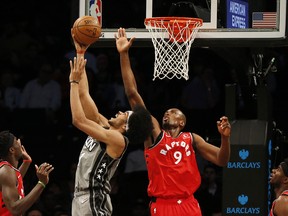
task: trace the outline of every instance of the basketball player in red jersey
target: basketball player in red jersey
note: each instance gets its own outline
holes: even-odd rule
[[[286,158],[283,162],[282,161],[278,167],[278,168],[273,169],[271,174],[270,183],[274,188],[275,195],[276,199],[273,201],[272,206],[270,212],[270,216],[287,216],[288,214],[288,158]]]
[[[145,156],[148,172],[149,183],[148,188],[148,194],[151,198],[150,209],[151,216],[201,216],[201,210],[197,201],[193,195],[201,183],[201,178],[195,156],[195,151],[198,151],[203,158],[219,166],[225,166],[228,162],[230,158],[230,134],[231,128],[227,117],[221,117],[217,124],[218,130],[221,135],[221,144],[220,148],[208,143],[201,137],[195,133],[185,132],[181,132],[186,123],[186,117],[178,108],[172,108],[165,111],[162,121],[162,129],[156,119],[152,116],[153,125],[154,127],[151,138],[147,139],[144,144],[145,150]],[[126,33],[124,28],[119,28],[115,36],[117,49],[120,55],[121,71],[127,97],[132,108],[137,105],[145,106],[143,99],[138,93],[135,79],[131,67],[128,52],[135,38],[127,39]]]
[[[8,131],[2,131],[0,134],[0,216],[19,216],[24,215],[25,211],[29,209],[38,199],[49,181],[49,176],[50,172],[54,170],[53,166],[47,163],[44,163],[39,166],[35,165],[36,170],[36,174],[39,180],[35,186],[26,197],[24,193],[23,181],[22,177],[24,177],[32,161],[31,157],[26,151],[20,140],[16,138],[13,134]],[[24,160],[18,170],[18,164],[20,159]]]

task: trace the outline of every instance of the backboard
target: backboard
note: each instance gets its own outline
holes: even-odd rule
[[[249,44],[255,46],[269,45],[274,46],[287,44],[287,0],[208,0],[204,1],[196,0],[185,1],[169,0],[117,0],[79,0],[79,16],[88,15],[97,16],[102,25],[102,31],[101,40],[97,43],[114,40],[114,35],[118,28],[122,27],[126,28],[127,37],[136,37],[138,41],[146,42],[150,42],[151,36],[145,27],[144,22],[145,18],[166,16],[174,16],[197,17],[203,19],[203,25],[197,34],[195,42],[202,46],[211,46],[223,43],[227,46],[229,43],[233,46],[237,45],[241,40],[241,45]]]

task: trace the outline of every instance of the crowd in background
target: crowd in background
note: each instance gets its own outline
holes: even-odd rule
[[[57,4],[57,8],[60,12],[54,14],[53,22],[47,22],[46,16],[56,9],[51,3],[42,8],[28,1],[26,6],[21,4],[14,8],[12,4],[7,4],[5,9],[14,11],[17,16],[11,16],[3,23],[0,38],[1,67],[0,72],[0,130],[10,129],[19,137],[36,164],[48,161],[54,165],[55,169],[49,184],[41,198],[31,210],[37,210],[42,211],[42,216],[66,216],[70,214],[71,201],[73,193],[75,168],[80,150],[85,139],[84,134],[72,126],[69,99],[69,61],[74,55],[74,49],[71,42],[70,33],[70,26],[74,19],[70,3]],[[187,129],[199,134],[217,145],[219,141],[215,125],[218,117],[225,113],[225,84],[237,84],[242,91],[237,100],[237,110],[241,118],[253,118],[252,112],[257,104],[252,96],[247,73],[235,72],[234,66],[212,49],[200,48],[191,48],[189,80],[158,80],[152,81],[154,58],[153,46],[144,48],[131,48],[132,67],[136,77],[139,89],[149,110],[160,120],[163,111],[170,107],[178,107],[183,110],[189,119]],[[88,60],[87,71],[91,94],[103,114],[112,117],[119,110],[129,109],[121,78],[118,52],[115,47],[104,48],[90,47],[86,56]],[[129,147],[119,169],[113,179],[112,198],[115,216],[128,215],[146,216],[148,212],[148,205],[149,199],[146,194],[147,182],[147,173],[142,149],[133,149]],[[272,82],[266,82],[273,96],[273,118],[282,132],[280,142],[288,143],[285,135],[288,131],[287,124],[287,104],[286,99],[287,89],[288,47],[279,47],[268,51],[276,55],[277,73],[272,74]],[[199,167],[203,177],[203,182],[198,192],[199,201],[206,209],[210,208],[208,202],[216,204],[214,199],[219,200],[221,184],[221,169],[211,166],[204,161],[199,161]],[[24,179],[25,187],[28,192],[36,182],[33,167]],[[63,18],[64,11],[71,15]],[[208,210],[203,216],[211,216]],[[219,202],[215,209],[222,208]],[[38,215],[27,212],[27,216]]]

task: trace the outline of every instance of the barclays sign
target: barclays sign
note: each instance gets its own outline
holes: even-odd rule
[[[241,149],[240,151],[239,149],[238,155],[241,160],[241,161],[232,162],[228,162],[227,168],[232,169],[230,168],[239,169],[260,169],[261,167],[261,162],[257,161],[255,161],[247,162],[242,160],[246,160],[249,156],[249,150],[245,149]]]
[[[242,194],[238,196],[238,203],[243,206],[237,207],[227,207],[225,211],[226,214],[244,214],[242,215],[248,214],[252,214],[259,215],[260,213],[260,207],[256,207],[246,206],[250,203],[248,203],[249,199],[247,195]]]

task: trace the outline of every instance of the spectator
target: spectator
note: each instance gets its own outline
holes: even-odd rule
[[[196,75],[183,89],[182,93],[181,104],[187,114],[187,119],[192,119],[191,123],[187,122],[187,129],[191,130],[192,129],[198,133],[203,136],[208,136],[214,128],[207,127],[207,125],[212,125],[210,121],[216,119],[216,115],[215,111],[219,98],[220,94],[220,90],[217,82],[214,76],[214,71],[212,67],[199,66],[196,71]],[[196,124],[191,124],[194,122]]]
[[[43,120],[39,118],[38,121],[40,120],[43,124],[51,125],[55,124],[57,112],[61,106],[61,88],[60,84],[52,79],[53,69],[52,65],[48,63],[44,63],[40,68],[38,73],[38,77],[29,81],[24,87],[23,92],[21,97],[20,108],[27,110],[30,114],[29,110],[33,110],[38,111],[40,115],[44,118]]]
[[[146,210],[150,200],[147,194],[148,178],[147,168],[144,156],[144,152],[142,148],[139,147],[132,150],[127,154],[124,166],[124,171],[120,178],[119,185],[119,207],[120,215],[134,216],[137,212],[143,210],[143,205]]]
[[[204,168],[202,176],[202,181],[199,189],[196,191],[195,196],[198,200],[202,211],[202,215],[205,216],[221,216],[222,208],[222,189],[221,180],[220,182],[217,175],[217,171],[215,166],[211,164],[207,164]]]
[[[25,216],[45,216],[45,215],[42,209],[36,205],[33,205],[25,214]]]
[[[2,107],[12,111],[18,107],[20,103],[21,94],[21,90],[15,85],[14,80],[13,73],[8,69],[1,74],[0,89],[0,98],[2,97],[0,104]]]
[[[20,107],[23,108],[31,108],[29,109],[38,108],[43,108],[49,110],[56,111],[61,105],[61,89],[60,84],[53,80],[52,81],[53,68],[51,64],[47,63],[41,66],[37,78],[30,80],[25,86],[23,90]]]

